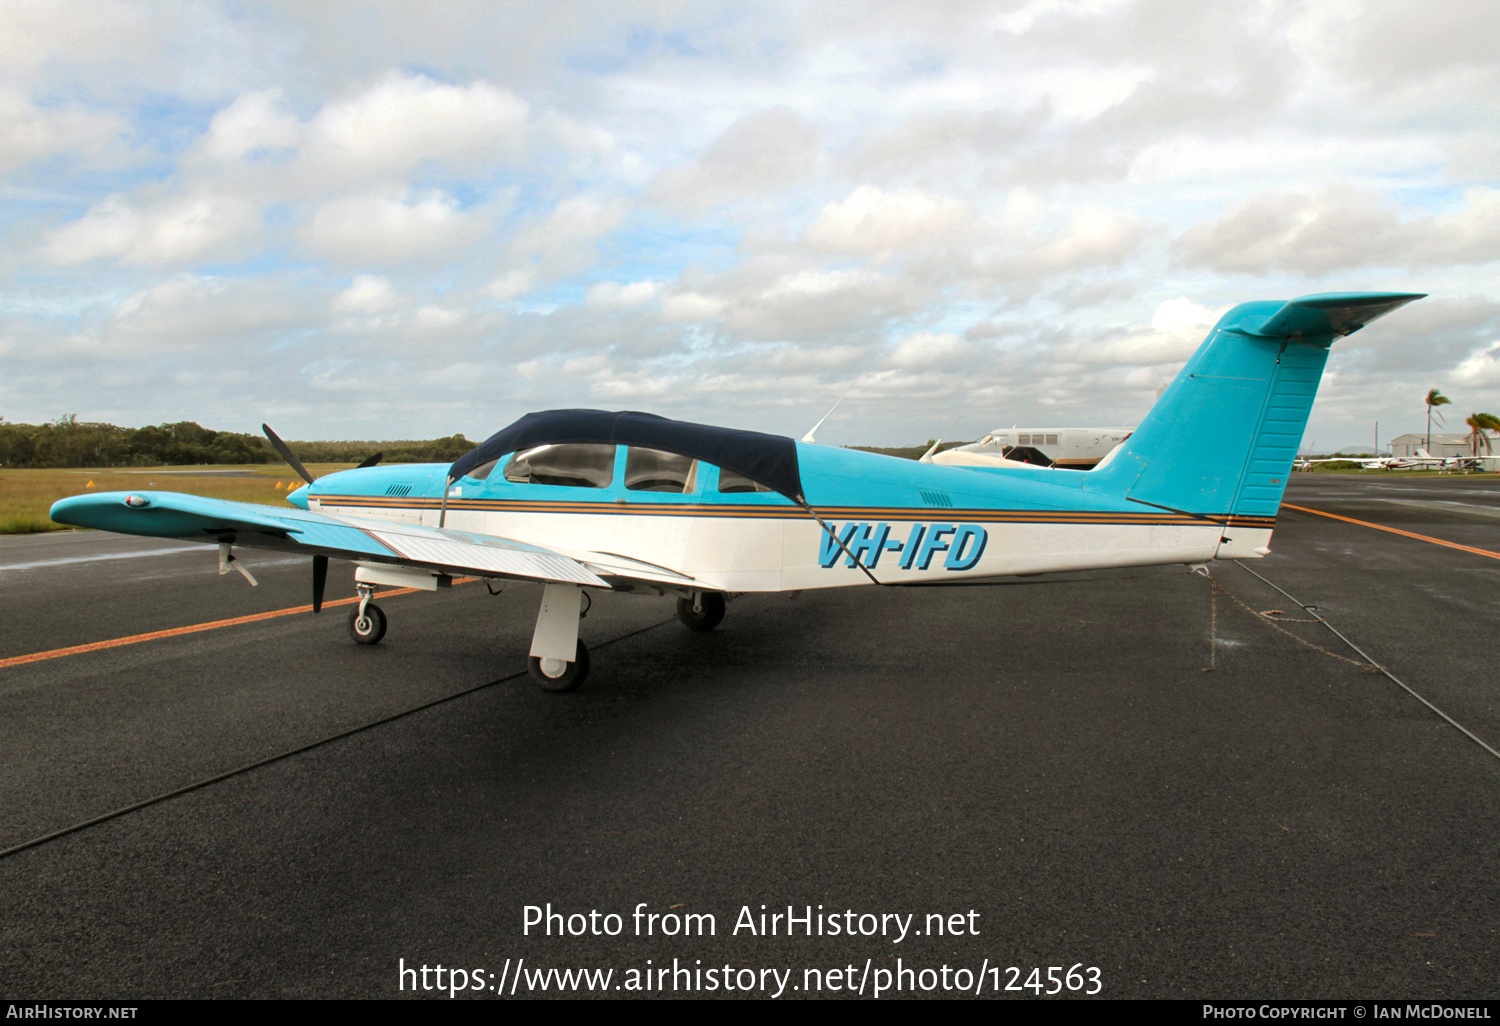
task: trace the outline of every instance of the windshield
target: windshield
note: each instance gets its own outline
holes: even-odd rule
[[[607,488],[613,480],[616,446],[603,444],[570,443],[540,446],[515,454],[505,467],[504,477],[511,482],[576,487]]]

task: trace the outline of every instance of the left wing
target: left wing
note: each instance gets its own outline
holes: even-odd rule
[[[56,522],[126,534],[245,546],[417,568],[446,573],[607,587],[611,584],[577,558],[508,538],[208,498],[175,492],[110,492],[69,497],[54,504],[50,515]]]

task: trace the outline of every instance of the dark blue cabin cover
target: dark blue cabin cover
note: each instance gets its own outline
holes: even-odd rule
[[[504,455],[546,444],[579,443],[636,445],[703,460],[739,473],[799,503],[804,502],[795,441],[788,437],[673,420],[644,412],[573,409],[529,413],[480,444],[450,466],[449,477],[454,480],[481,465]]]

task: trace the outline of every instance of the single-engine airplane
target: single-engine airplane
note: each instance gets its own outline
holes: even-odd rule
[[[1033,466],[945,466],[795,441],[788,437],[675,421],[644,413],[564,410],[527,414],[451,464],[365,466],[313,479],[272,431],[266,433],[307,483],[288,496],[296,510],[153,491],[85,494],[60,500],[51,509],[56,522],[117,532],[218,544],[221,574],[235,568],[234,545],[311,555],[314,610],[321,607],[330,557],[355,561],[358,601],[348,627],[355,642],[375,645],[385,634],[388,618],[370,601],[375,584],[434,590],[460,575],[541,582],[544,586],[530,650],[529,673],[544,690],[572,691],[589,673],[588,651],[578,635],[584,588],[676,595],[678,616],[691,630],[712,630],[725,615],[725,593],[792,591],[841,586],[943,584],[1016,574],[1263,557],[1332,342],[1423,294],[1347,293],[1241,304],[1222,318],[1131,436],[1100,467],[1068,474]]]

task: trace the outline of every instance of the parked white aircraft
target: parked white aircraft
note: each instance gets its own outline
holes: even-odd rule
[[[996,428],[976,442],[932,455],[931,461],[940,465],[985,467],[1036,466],[1073,470],[1088,470],[1100,465],[1131,435],[1133,429],[1128,427],[1028,428]]]

